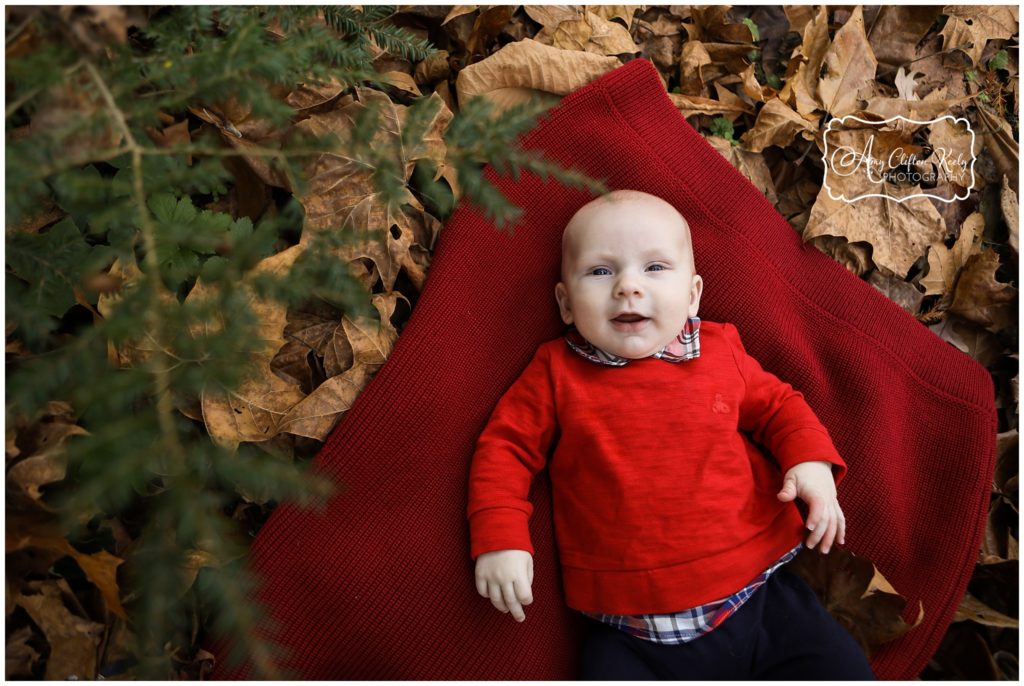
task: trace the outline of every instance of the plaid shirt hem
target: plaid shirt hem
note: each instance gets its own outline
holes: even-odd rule
[[[619,629],[635,637],[660,644],[680,644],[696,639],[718,627],[753,595],[779,567],[792,560],[803,547],[802,541],[740,590],[728,597],[692,608],[669,614],[613,615],[598,613],[582,612],[587,616]]]

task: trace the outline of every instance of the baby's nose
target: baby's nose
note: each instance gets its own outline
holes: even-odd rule
[[[630,274],[623,274],[618,281],[616,285],[616,295],[623,295],[640,294],[642,291],[641,285],[639,279]]]

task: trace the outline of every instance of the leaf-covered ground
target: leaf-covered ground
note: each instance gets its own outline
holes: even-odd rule
[[[248,352],[255,374],[238,392],[184,400],[177,407],[223,445],[251,442],[288,458],[311,456],[386,359],[428,276],[431,252],[444,218],[444,204],[424,197],[415,176],[427,168],[455,200],[461,196],[441,135],[461,106],[480,96],[505,107],[536,97],[554,105],[560,97],[633,58],[648,58],[658,67],[675,106],[713,146],[755,184],[800,234],[991,372],[999,411],[999,450],[988,525],[973,578],[953,626],[922,678],[1017,678],[1018,478],[1018,16],[1016,6],[881,7],[493,6],[405,6],[387,20],[430,41],[440,52],[416,64],[381,52],[374,65],[391,85],[350,91],[339,83],[299,83],[279,96],[297,112],[295,127],[350,138],[360,110],[375,106],[383,115],[372,145],[396,151],[390,163],[410,188],[396,203],[380,197],[364,164],[325,151],[307,168],[301,193],[262,155],[291,132],[269,128],[236,102],[196,103],[189,118],[152,129],[153,142],[179,143],[215,137],[245,154],[233,160],[234,187],[213,209],[257,219],[293,192],[305,210],[307,232],[298,244],[265,260],[263,270],[285,270],[315,231],[343,223],[355,232],[338,257],[354,264],[379,316],[347,316],[329,305],[298,311],[266,303],[258,305],[266,346]],[[7,609],[31,620],[8,623],[7,676],[131,678],[116,568],[134,545],[125,521],[108,520],[116,546],[84,554],[31,514],[43,488],[64,476],[58,459],[63,443],[82,431],[71,408],[55,401],[42,419],[7,429],[8,528],[31,533],[8,539]],[[835,200],[863,192],[861,177],[845,177],[829,192],[824,156],[829,123],[850,114],[875,122],[897,115],[920,122],[948,115],[968,120],[974,138],[949,122],[889,127],[876,145],[918,151],[908,168],[936,167],[935,150],[975,161],[972,176],[951,165],[942,167],[952,203],[935,198]],[[866,647],[907,629],[895,615],[868,612],[864,597],[899,596],[868,562],[837,550],[827,559],[807,558],[805,572],[844,604],[835,608]],[[204,613],[195,608],[193,645],[169,646],[184,678],[208,673],[212,656],[199,650]],[[420,95],[441,101],[418,146],[395,145]],[[241,532],[254,536],[272,508],[259,493],[241,493],[234,514]],[[82,20],[81,31],[124,31],[126,12],[107,7]],[[111,347],[110,358],[120,363],[148,354],[144,347]],[[30,223],[41,228],[61,218],[57,208],[44,208]],[[188,584],[208,561],[198,554],[185,569]],[[152,207],[154,212],[195,212],[172,201]],[[133,276],[114,267],[106,277],[129,284]],[[392,227],[382,238],[357,229],[380,225]],[[849,130],[850,145],[863,146],[867,133]],[[893,184],[892,193],[917,193],[921,187]],[[854,579],[840,589],[837,578]],[[837,566],[854,572],[835,576]]]

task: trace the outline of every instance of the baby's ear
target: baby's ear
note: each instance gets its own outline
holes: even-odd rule
[[[703,288],[703,279],[698,275],[694,275],[691,282],[690,296],[690,300],[688,312],[688,317],[696,317],[699,309],[700,300]]]
[[[564,323],[568,325],[573,323],[573,318],[567,289],[563,282],[558,282],[555,288],[555,296],[560,312],[561,317]]]

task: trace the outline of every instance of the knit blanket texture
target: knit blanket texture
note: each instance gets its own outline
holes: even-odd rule
[[[497,229],[472,207],[460,205],[441,233],[424,290],[388,361],[343,418],[312,465],[341,484],[340,491],[320,513],[281,503],[254,540],[249,560],[262,585],[257,595],[270,611],[260,633],[281,645],[280,676],[304,679],[574,679],[584,620],[563,604],[546,471],[534,481],[531,534],[536,547],[534,599],[521,625],[475,592],[466,517],[467,479],[474,444],[499,398],[524,368],[539,344],[563,332],[553,293],[559,272],[561,231],[571,216],[591,196],[524,173],[515,180],[484,171],[524,212],[512,232]],[[609,188],[635,189],[661,196],[680,210],[691,226],[698,271],[705,281],[700,317],[736,324],[748,351],[766,368],[804,393],[850,468],[837,493],[847,518],[846,548],[871,560],[908,602],[903,618],[911,623],[923,603],[923,624],[879,650],[870,661],[878,679],[915,679],[940,643],[971,577],[984,528],[995,458],[996,417],[992,381],[983,367],[945,342],[868,284],[807,244],[755,187],[696,132],[673,106],[653,65],[638,58],[565,97],[520,144],[605,181]],[[233,669],[224,662],[229,636],[208,647],[218,659],[213,678],[256,678],[250,662]]]

